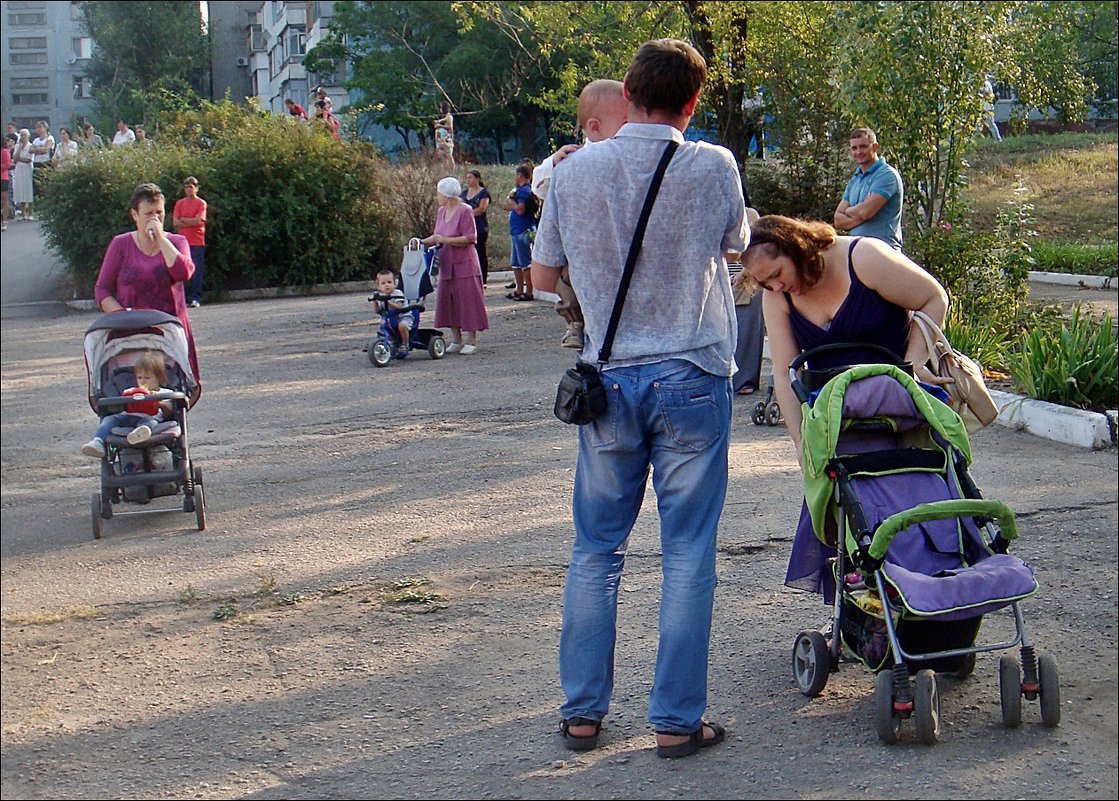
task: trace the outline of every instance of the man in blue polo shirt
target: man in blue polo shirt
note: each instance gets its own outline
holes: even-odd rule
[[[847,184],[842,200],[835,212],[834,221],[836,228],[848,230],[855,236],[867,236],[881,239],[900,251],[902,244],[901,219],[903,203],[903,187],[900,173],[877,154],[879,147],[875,133],[870,128],[856,128],[851,132],[849,145],[852,157],[858,167]]]

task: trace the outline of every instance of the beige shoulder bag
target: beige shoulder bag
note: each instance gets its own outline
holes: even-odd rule
[[[929,368],[933,374],[939,377],[951,377],[953,382],[943,386],[951,398],[950,406],[961,416],[969,433],[973,433],[994,421],[998,415],[999,409],[985,384],[981,367],[969,357],[952,347],[941,328],[927,315],[920,311],[913,311],[913,321],[921,330],[930,354]]]

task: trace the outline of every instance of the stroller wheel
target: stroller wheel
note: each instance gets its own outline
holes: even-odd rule
[[[819,631],[802,631],[795,640],[792,656],[792,669],[799,690],[808,697],[816,697],[822,692],[828,680],[831,669],[831,656],[827,641]]]
[[[924,669],[917,673],[915,681],[914,696],[914,714],[916,730],[918,738],[923,744],[932,745],[938,742],[940,734],[940,701],[936,675],[932,669]]]
[[[441,359],[445,355],[446,349],[446,343],[444,338],[440,336],[433,336],[429,341],[427,348],[431,359]]]
[[[1016,728],[1021,724],[1022,691],[1022,675],[1020,666],[1014,657],[1007,655],[1000,657],[999,666],[1000,700],[1003,724],[1008,728]]]
[[[102,535],[102,500],[99,493],[93,493],[91,499],[91,519],[94,539],[100,539]]]
[[[894,710],[894,676],[892,670],[887,669],[879,672],[876,677],[875,702],[875,716],[876,730],[881,740],[886,744],[891,745],[897,743],[901,722],[900,715]]]
[[[779,405],[775,402],[771,402],[767,405],[766,412],[766,422],[771,426],[778,426],[782,421],[782,417]]]
[[[369,361],[376,367],[385,367],[393,360],[393,351],[389,344],[380,338],[370,343],[367,353]]]
[[[1039,653],[1037,657],[1038,661],[1039,697],[1043,724],[1047,727],[1052,728],[1059,725],[1061,716],[1059,679],[1055,660],[1049,655],[1045,653]]]
[[[766,405],[764,401],[760,401],[755,404],[752,418],[755,425],[761,425],[765,423],[766,419],[765,409]]]

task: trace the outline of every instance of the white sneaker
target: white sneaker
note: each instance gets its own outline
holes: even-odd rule
[[[461,352],[464,355],[469,355],[475,353],[477,349],[475,345],[467,344],[462,347]]]
[[[103,441],[99,438],[95,437],[81,447],[82,454],[99,459],[103,457],[105,452]]]
[[[189,304],[189,307],[194,308],[198,308],[201,306],[200,301],[196,300],[192,300]]]
[[[145,424],[141,424],[132,430],[126,437],[127,443],[134,445],[144,442],[152,436],[152,430],[150,426]]]
[[[463,350],[463,346],[461,344],[452,342],[446,348],[445,353],[458,353]]]

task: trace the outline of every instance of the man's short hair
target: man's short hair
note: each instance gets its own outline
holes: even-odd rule
[[[702,89],[706,76],[706,63],[702,56],[693,46],[681,40],[667,38],[648,41],[639,48],[627,71],[624,82],[631,103],[638,108],[679,113]]]
[[[532,167],[522,163],[517,166],[515,173],[527,180],[531,180],[532,174]]]
[[[191,185],[197,187],[199,183],[197,179],[193,176],[187,176],[183,182],[184,186]]]
[[[859,127],[852,130],[848,139],[866,139],[871,144],[877,144],[877,138],[875,132],[871,129],[867,127]]]

